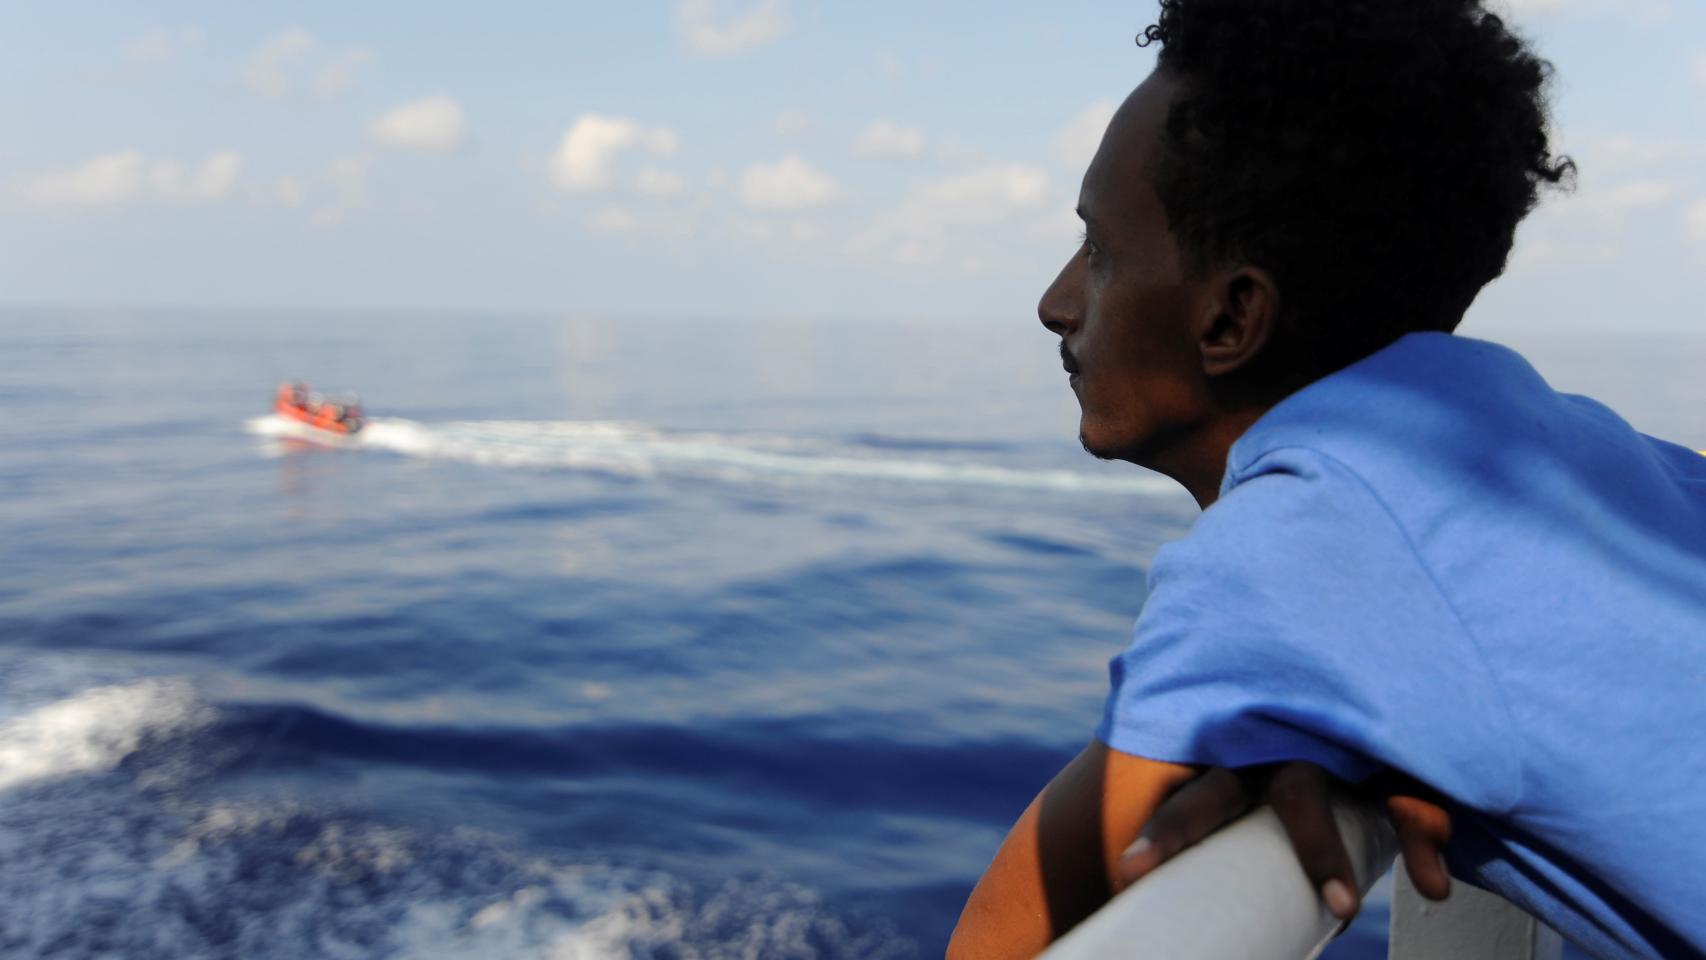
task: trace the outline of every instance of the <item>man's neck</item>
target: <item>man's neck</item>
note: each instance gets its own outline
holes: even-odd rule
[[[1241,406],[1234,410],[1222,412],[1202,425],[1182,442],[1170,445],[1167,451],[1142,465],[1177,480],[1193,497],[1204,511],[1218,499],[1223,481],[1231,446],[1274,404],[1268,404]]]

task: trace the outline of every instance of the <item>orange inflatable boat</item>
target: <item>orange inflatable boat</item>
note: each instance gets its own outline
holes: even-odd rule
[[[282,383],[276,392],[275,411],[280,416],[327,433],[339,436],[353,436],[364,426],[365,420],[359,399],[353,397],[329,399],[312,392],[306,383],[299,381]]]

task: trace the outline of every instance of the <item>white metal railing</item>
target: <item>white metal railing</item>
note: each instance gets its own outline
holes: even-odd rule
[[[1414,890],[1405,871],[1396,870],[1388,960],[1560,960],[1564,940],[1555,931],[1498,896],[1461,882],[1454,882],[1450,897],[1443,903],[1430,902]]]
[[[1122,893],[1042,954],[1048,960],[1103,960],[1122,957],[1187,958],[1191,960],[1249,960],[1253,958],[1313,958],[1331,939],[1342,923],[1327,910],[1299,866],[1288,837],[1273,810],[1264,806],[1177,856],[1164,867]],[[1395,837],[1385,817],[1370,807],[1335,801],[1333,813],[1357,874],[1359,886],[1365,893],[1395,859]]]
[[[1176,857],[1172,862],[1112,900],[1043,954],[1044,960],[1106,960],[1125,957],[1182,958],[1186,960],[1299,960],[1316,957],[1337,932],[1341,923],[1329,913],[1299,867],[1287,835],[1272,810],[1264,806]],[[1399,868],[1393,900],[1389,960],[1559,960],[1562,942],[1557,934],[1497,896],[1455,881],[1450,899],[1438,904],[1422,899]],[[1395,837],[1384,815],[1372,807],[1335,799],[1333,813],[1364,894],[1395,860]]]

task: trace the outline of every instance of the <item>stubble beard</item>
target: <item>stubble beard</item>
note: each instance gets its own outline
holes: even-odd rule
[[[1112,461],[1125,459],[1116,451],[1105,448],[1099,449],[1092,445],[1087,432],[1081,427],[1078,433],[1078,440],[1083,450],[1091,456],[1102,461]]]

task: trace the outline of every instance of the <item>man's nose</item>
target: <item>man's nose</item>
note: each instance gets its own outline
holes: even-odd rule
[[[1064,337],[1077,328],[1082,320],[1081,286],[1077,276],[1082,258],[1075,255],[1063,268],[1044,293],[1038,305],[1038,314],[1043,326],[1057,335]]]

